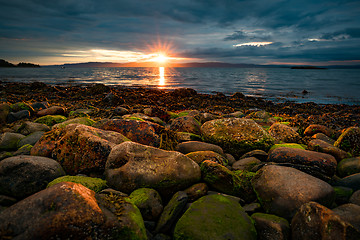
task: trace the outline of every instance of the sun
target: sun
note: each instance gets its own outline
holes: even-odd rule
[[[166,62],[168,58],[165,54],[159,53],[155,55],[157,56],[152,59],[152,60],[159,63],[164,63]]]

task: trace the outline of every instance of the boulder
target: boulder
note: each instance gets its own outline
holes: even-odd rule
[[[354,191],[350,188],[340,186],[336,186],[334,187],[335,195],[335,202],[337,205],[341,205],[344,204],[349,203],[350,198],[352,195]]]
[[[294,143],[299,141],[301,137],[300,136],[294,129],[284,124],[276,123],[275,123],[270,127],[269,132],[270,136],[275,140],[275,143],[279,143],[283,142],[288,143]]]
[[[358,230],[360,234],[360,206],[355,204],[349,203],[337,207],[331,210],[333,211],[333,212],[339,216],[340,216],[341,219],[350,224]]]
[[[2,194],[20,199],[21,199],[37,192],[45,188],[50,181],[61,176],[66,175],[59,163],[52,159],[47,158],[43,157],[33,156],[27,156],[23,155],[21,156],[10,157],[5,159],[0,162],[0,194]]]
[[[37,118],[34,122],[44,124],[50,127],[56,124],[64,122],[68,119],[67,118],[63,116],[59,115],[48,115],[41,117]]]
[[[218,163],[207,160],[201,164],[202,179],[211,187],[219,191],[230,195],[237,196],[243,199],[248,202],[253,201],[256,197],[250,182],[252,178],[255,174],[250,172],[245,171],[241,171],[233,172]]]
[[[88,126],[91,126],[96,122],[91,119],[86,117],[78,117],[80,118],[76,118],[70,119],[65,121],[54,125],[53,128],[59,128],[64,127],[70,124],[80,124]]]
[[[175,119],[171,122],[170,128],[172,131],[179,132],[188,132],[199,135],[200,133],[201,135],[200,128],[201,126],[199,122],[192,117],[190,116],[186,116],[182,117],[179,117]]]
[[[289,219],[293,216],[301,205],[310,201],[316,201],[326,206],[331,206],[335,197],[334,189],[327,183],[319,179],[293,168],[273,165],[269,165],[264,167],[252,178],[252,185],[261,204],[267,213],[274,214]]]
[[[335,142],[336,141],[326,135],[322,133],[318,133],[312,136],[313,139],[318,139],[326,142],[333,145]]]
[[[360,233],[351,225],[342,220],[339,216],[329,209],[316,202],[308,202],[301,206],[296,214],[293,218],[291,223],[292,235],[292,240],[317,239],[326,239],[347,240],[351,240],[360,239]]]
[[[226,240],[257,240],[257,234],[252,220],[245,212],[238,202],[230,198],[220,195],[215,194],[211,195],[205,196],[192,203],[188,210],[183,215],[177,223],[174,232],[174,240],[190,239],[197,240],[209,239]]]
[[[358,127],[350,127],[343,132],[334,144],[335,147],[339,147],[345,151],[349,152],[354,156],[360,156],[360,128]]]
[[[141,231],[141,221],[136,221],[133,216],[133,212],[128,210],[124,203],[120,203],[122,207],[122,211],[115,215],[102,207],[96,201],[94,192],[79,184],[67,182],[63,182],[35,194],[6,209],[0,213],[0,229],[2,229],[2,237],[18,239],[113,239],[121,236],[121,239],[147,239],[143,231]],[[118,221],[119,218],[124,221]]]
[[[200,165],[203,161],[208,160],[219,163],[220,164],[224,166],[228,166],[228,162],[226,158],[225,158],[221,155],[215,152],[211,151],[199,151],[195,152],[192,152],[185,155],[190,158],[194,161]]]
[[[251,169],[255,166],[262,163],[261,162],[259,159],[258,159],[254,157],[247,157],[249,158],[245,158],[238,161],[233,164],[232,167],[233,170],[244,170],[251,171]]]
[[[217,153],[223,155],[224,153],[222,148],[216,145],[204,142],[196,141],[189,141],[187,142],[180,143],[176,146],[175,150],[180,152],[184,154],[187,154],[192,152],[203,151],[212,151]]]
[[[304,135],[307,136],[312,136],[318,133],[322,133],[329,137],[331,137],[334,133],[335,132],[331,129],[325,126],[317,124],[311,124],[313,125],[309,125],[304,131]]]
[[[200,180],[201,174],[199,165],[181,153],[172,151],[167,151],[144,145],[132,142],[125,142],[114,147],[111,152],[106,163],[106,168],[105,173],[108,184],[114,188],[125,193],[129,193],[138,188],[143,187],[153,188],[161,193],[172,193],[190,186]]]
[[[184,191],[188,196],[188,202],[193,202],[201,197],[205,196],[207,194],[208,190],[208,186],[204,183],[197,183],[186,189]]]
[[[51,115],[65,115],[66,109],[62,107],[58,106],[54,106],[44,109],[41,110],[37,112],[37,116],[42,117],[42,116]]]
[[[71,182],[80,184],[84,186],[97,193],[106,188],[106,181],[99,178],[95,178],[84,176],[61,176],[63,177],[59,177],[51,181],[47,186],[48,187],[50,187],[61,182]]]
[[[28,144],[33,146],[34,145],[38,142],[45,133],[46,132],[39,131],[37,132],[32,133],[27,136],[23,138],[18,142],[17,147],[20,148],[23,146]]]
[[[258,235],[258,239],[261,240],[289,240],[291,231],[289,223],[286,219],[274,215],[262,213],[255,213],[250,217],[255,221],[255,225]]]
[[[25,137],[24,135],[16,133],[6,132],[2,134],[0,134],[0,151],[3,151],[16,150],[18,146],[18,142]]]
[[[18,132],[24,135],[28,135],[32,133],[42,131],[40,132],[45,132],[50,131],[50,130],[49,126],[45,125],[46,124],[36,123],[27,121],[23,123],[17,131]]]
[[[280,147],[275,149],[269,153],[267,162],[284,163],[288,163],[293,164],[299,166],[299,170],[302,170],[308,173],[317,177],[320,177],[318,173],[322,174],[329,177],[333,176],[336,170],[337,163],[336,159],[332,156],[328,154],[305,150],[293,148],[284,147]],[[302,165],[308,168],[301,168]]]
[[[4,103],[3,103],[1,104],[0,105],[0,124],[1,126],[5,124],[7,120],[7,117],[10,112],[10,106],[8,104]]]
[[[356,204],[360,206],[360,190],[356,190],[358,191],[355,191],[352,195],[349,200],[350,203]]]
[[[261,161],[266,161],[266,160],[268,157],[268,153],[264,152],[266,151],[260,150],[254,150],[249,152],[248,152],[243,155],[242,155],[240,159],[248,158],[253,157],[254,157],[260,160]]]
[[[275,144],[270,148],[269,153],[275,149],[283,147],[290,148],[301,149],[305,150],[304,146],[296,143],[284,143],[282,144]],[[265,161],[264,159],[263,161]]]
[[[333,146],[333,145],[322,140],[316,139],[312,140],[308,143],[308,150],[321,152],[329,154],[335,157],[337,161],[340,161],[345,158],[351,157],[351,155],[337,147]]]
[[[258,149],[267,151],[273,143],[273,139],[271,137],[262,127],[255,123],[252,119],[232,118],[227,118],[225,119],[218,119],[206,122],[202,125],[201,130],[204,137],[206,141],[214,144],[218,145],[223,148],[225,152],[231,153],[235,158],[239,158],[243,154],[252,150]]]
[[[132,192],[129,196],[129,198],[130,202],[134,203],[139,209],[141,213],[144,220],[146,220],[150,221],[158,219],[163,210],[163,206],[161,197],[157,191],[153,189],[147,188],[139,188]]]
[[[24,102],[18,102],[16,103],[11,105],[10,107],[10,111],[15,113],[25,110],[29,111],[31,115],[34,114],[34,110],[31,105],[28,104]]]
[[[43,109],[45,109],[49,107],[49,103],[47,102],[34,102],[36,103],[32,103],[31,106],[35,111],[39,111]]]
[[[353,174],[360,173],[360,157],[355,157],[353,158],[348,158],[344,159],[338,163],[337,168],[337,172],[340,177],[345,177]]]
[[[354,190],[355,191],[360,190],[360,173],[356,173],[348,176],[341,179],[340,179],[333,184],[335,186],[341,186],[350,188]]]
[[[15,112],[10,112],[7,116],[7,121],[8,123],[12,123],[19,120],[23,119],[27,119],[31,117],[31,115],[30,111],[26,110],[22,110],[20,111],[13,113]]]

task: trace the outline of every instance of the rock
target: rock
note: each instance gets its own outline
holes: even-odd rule
[[[236,158],[238,158],[245,153],[253,150],[258,149],[267,151],[271,146],[273,144],[273,140],[268,133],[251,119],[228,118],[226,119],[219,119],[206,122],[202,125],[201,130],[204,137],[206,141],[220,146],[227,152],[231,154]]]
[[[114,109],[114,114],[119,116],[123,116],[124,115],[129,114],[129,110],[123,107],[119,106]]]
[[[192,96],[197,95],[197,93],[194,89],[188,88],[179,88],[175,89],[171,94],[174,96],[181,97],[183,98],[184,97],[188,97]]]
[[[190,239],[197,240],[209,239],[224,240],[256,240],[257,238],[256,230],[252,220],[244,211],[239,203],[231,199],[221,195],[209,195],[201,198],[193,203],[180,219],[177,223],[174,232],[174,240]]]
[[[269,119],[270,117],[271,119],[271,117],[270,113],[269,113],[265,111],[261,110],[260,111],[256,111],[251,113],[250,115],[249,113],[249,117],[251,117],[251,118],[265,121]]]
[[[266,161],[268,157],[268,155],[265,151],[261,150],[254,150],[249,152],[248,152],[243,155],[242,155],[240,159],[248,158],[250,157],[254,157],[260,160],[261,161]]]
[[[333,145],[335,142],[336,141],[332,139],[326,135],[322,133],[318,133],[314,135],[313,134],[312,138],[321,140]]]
[[[30,155],[31,151],[31,150],[33,146],[29,144],[26,144],[22,146],[11,155],[13,156],[26,155]]]
[[[208,190],[208,186],[204,183],[197,183],[190,187],[184,190],[184,191],[188,196],[188,202],[193,202],[201,197],[205,196],[206,195]]]
[[[252,188],[250,181],[255,173],[244,171],[240,171],[235,173],[229,170],[225,167],[217,163],[207,160],[205,160],[201,165],[202,178],[209,186],[219,191],[230,195],[237,196],[243,199],[248,202],[253,201],[256,197]]]
[[[81,117],[79,118],[75,118],[68,120],[65,121],[54,125],[53,128],[59,128],[64,127],[70,124],[80,124],[88,126],[91,126],[96,122],[91,119],[86,117]]]
[[[336,169],[337,163],[336,159],[332,156],[328,154],[305,150],[293,148],[284,147],[280,147],[275,149],[270,152],[268,158],[267,162],[284,163],[288,163],[305,166],[310,168],[299,169],[318,177],[320,176],[316,173],[324,174],[326,176],[332,177],[334,174]]]
[[[99,206],[94,196],[94,192],[79,184],[74,183],[64,182],[42,191],[31,196],[4,210],[0,215],[0,229],[4,229],[7,237],[18,239],[112,239],[118,236],[129,240],[136,236],[140,239],[147,239],[140,234],[140,228],[134,220],[130,220],[131,212],[127,209],[123,207],[122,216],[127,216],[126,221],[119,222],[113,214]]]
[[[69,118],[88,118],[88,119],[90,118],[89,114],[93,113],[93,110],[91,109],[76,109],[75,111],[71,111],[69,114]]]
[[[187,203],[188,197],[186,193],[182,191],[176,192],[169,202],[165,207],[164,210],[161,215],[155,230],[156,233],[168,233],[171,231],[175,224],[182,214]]]
[[[15,112],[10,112],[7,116],[7,122],[10,123],[23,119],[25,119],[30,118],[31,114],[30,111],[26,110],[21,110],[21,111],[14,113]]]
[[[47,115],[36,119],[34,122],[37,123],[41,123],[46,125],[50,127],[56,124],[64,122],[68,119],[67,118],[63,116],[59,115]]]
[[[225,156],[228,161],[228,163],[231,167],[236,161],[235,158],[230,154],[229,153],[225,153]]]
[[[356,190],[358,191],[355,191],[352,195],[349,200],[349,202],[360,206],[360,190]]]
[[[143,121],[130,120],[120,119],[112,119],[107,121],[106,121],[98,126],[97,127],[104,130],[113,131],[117,132],[122,134],[128,138],[132,141],[151,146],[158,147],[160,146],[160,138],[161,140],[160,134],[164,128],[157,124]]]
[[[37,112],[37,116],[42,117],[42,116],[51,115],[65,115],[66,109],[62,107],[58,106],[53,106],[39,111]]]
[[[49,126],[45,125],[46,124],[37,123],[26,121],[21,125],[17,131],[18,132],[24,135],[28,135],[32,133],[42,131],[40,132],[45,132],[50,131],[50,130]]]
[[[334,183],[334,186],[341,186],[350,188],[354,190],[355,191],[360,190],[360,173],[357,173],[343,178],[339,180]]]
[[[354,156],[360,156],[360,128],[358,127],[350,127],[343,132],[334,144],[335,147],[339,147],[345,151],[349,152]]]
[[[52,157],[62,165],[66,173],[72,175],[82,173],[86,174],[91,173],[97,173],[102,174],[105,168],[105,164],[108,156],[112,148],[116,145],[129,140],[121,134],[116,132],[103,130],[79,124],[70,124],[63,128],[60,134],[62,136],[56,140],[54,146],[52,153]],[[42,138],[33,148],[41,148],[42,142]],[[45,145],[47,137],[51,132],[44,136]],[[58,129],[57,129],[53,132],[55,136]]]
[[[196,141],[201,141],[202,139],[203,138],[199,135],[193,134],[194,133],[182,132],[176,132],[176,136],[178,140],[178,142]]]
[[[139,188],[132,192],[129,197],[130,198],[130,202],[134,203],[139,209],[141,213],[144,220],[146,220],[150,221],[158,219],[163,210],[162,200],[161,197],[157,191],[153,189],[147,188]]]
[[[289,223],[286,219],[279,217],[275,215],[260,213],[256,213],[250,216],[255,221],[255,225],[258,235],[258,239],[261,240],[286,240],[290,238],[290,233],[291,231]]]
[[[16,150],[18,142],[25,137],[24,135],[16,133],[4,132],[6,133],[1,134],[0,137],[0,151]]]
[[[350,154],[324,141],[317,139],[313,139],[315,140],[311,140],[308,144],[308,149],[312,151],[316,151],[326,153],[331,155],[335,157],[337,161],[340,161],[345,158],[351,157]]]
[[[340,177],[345,177],[353,174],[360,173],[360,157],[355,157],[353,158],[348,158],[344,159],[338,163],[337,168],[337,172]]]
[[[110,87],[103,84],[97,83],[95,84],[89,88],[89,91],[91,95],[103,94],[108,92],[110,91]]]
[[[349,200],[353,193],[353,190],[350,188],[338,186],[336,187],[334,187],[335,195],[336,193],[335,202],[338,206],[339,205],[345,204],[349,202]]]
[[[10,107],[10,111],[16,113],[21,111],[26,110],[30,112],[30,115],[33,115],[34,113],[34,109],[31,107],[32,106],[24,102],[18,102],[16,103],[11,105]]]
[[[175,150],[180,152],[184,154],[187,154],[192,152],[203,151],[212,151],[222,155],[224,154],[223,149],[217,145],[212,144],[203,142],[195,141],[188,141],[190,142],[185,142],[181,143],[176,146]]]
[[[269,132],[270,136],[275,140],[275,143],[279,143],[283,142],[288,143],[294,143],[299,141],[301,137],[300,136],[294,129],[284,124],[276,123],[275,123],[270,127]]]
[[[240,160],[236,162],[232,165],[233,170],[244,170],[251,171],[252,168],[257,165],[261,163],[262,162],[258,159],[254,157],[248,157],[250,158],[245,158]]]
[[[13,153],[7,152],[0,152],[0,161],[9,157],[12,157],[13,155]]]
[[[291,224],[292,234],[292,240],[315,239],[333,239],[350,240],[360,239],[360,234],[354,227],[347,223],[342,220],[339,216],[329,209],[315,202],[310,202],[301,206],[299,210],[296,214],[292,220]]]
[[[247,204],[243,206],[243,208],[247,214],[251,214],[262,211],[262,208],[260,203],[256,202],[248,204]]]
[[[352,226],[356,228],[356,230],[360,232],[360,206],[355,204],[349,203],[337,207],[331,210],[333,211],[333,212],[339,216],[340,216],[340,218],[346,222],[351,224]]]
[[[245,98],[245,95],[243,93],[239,92],[236,92],[230,97],[235,98],[241,98],[239,99]]]
[[[263,167],[252,179],[252,185],[261,204],[267,213],[274,214],[289,219],[293,216],[301,205],[310,201],[316,201],[326,206],[331,206],[335,197],[334,189],[327,183],[319,179],[293,168],[271,165]]]
[[[114,92],[112,92],[108,93],[103,99],[102,102],[106,104],[112,105],[116,105],[123,104],[124,102],[124,100],[120,97],[122,96],[120,96]]]
[[[224,116],[224,118],[231,117],[240,118],[245,117],[245,114],[241,111],[237,111],[235,112],[234,112]]]
[[[28,156],[22,155],[24,156],[20,156],[10,157],[5,159],[0,162],[0,193],[3,194],[20,199],[26,197],[39,191],[45,188],[47,184],[51,181],[56,178],[64,175],[65,173],[60,164],[53,160],[45,157]]]
[[[107,160],[105,173],[108,184],[114,188],[125,193],[129,193],[138,188],[143,187],[153,188],[161,193],[172,193],[185,188],[199,181],[201,176],[201,172],[199,166],[189,158],[178,152],[167,151],[144,145],[132,142],[125,142],[114,147],[111,152]]]
[[[306,136],[313,136],[313,135],[318,133],[322,133],[329,137],[331,137],[334,133],[335,132],[331,129],[325,126],[317,124],[314,124],[310,125],[305,129],[304,134]]]
[[[3,103],[1,104],[0,105],[0,124],[1,126],[5,124],[7,120],[7,117],[10,112],[10,106],[8,104],[4,103]]]
[[[23,146],[28,144],[33,146],[34,145],[37,143],[44,134],[46,132],[39,131],[37,132],[31,133],[31,134],[23,138],[18,142],[17,147],[20,148]]]
[[[200,129],[201,126],[199,122],[192,117],[188,116],[183,116],[185,117],[179,117],[173,120],[170,126],[170,128],[172,131],[179,132],[188,132],[199,135],[201,134]]]
[[[203,122],[214,120],[218,118],[216,115],[209,113],[203,113],[202,116]]]
[[[227,166],[228,164],[228,160],[218,153],[211,151],[199,151],[195,152],[192,152],[185,155],[200,165],[203,161],[208,160],[218,163],[224,166]]]
[[[51,181],[47,186],[48,188],[58,183],[63,182],[71,182],[80,184],[86,187],[95,192],[99,192],[104,189],[106,188],[106,181],[99,178],[95,178],[83,176],[62,176]]]
[[[7,196],[3,195],[0,195],[0,206],[10,206],[16,203],[17,201],[17,199]]]
[[[36,102],[32,104],[31,103],[31,107],[36,111],[40,111],[40,110],[48,108],[49,106],[48,102]]]
[[[157,117],[161,119],[161,120],[166,122],[170,120],[170,115],[166,109],[159,107],[158,107],[152,106],[154,107],[144,109],[144,114],[149,115],[147,116]]]

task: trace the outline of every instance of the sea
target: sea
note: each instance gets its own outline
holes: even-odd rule
[[[200,93],[213,94],[222,93],[229,95],[240,92],[247,96],[260,97],[277,102],[291,101],[300,103],[309,102],[320,104],[339,104],[360,105],[360,69],[327,69],[323,70],[313,69],[269,68],[170,68],[166,67],[150,68],[76,68],[43,67],[39,68],[0,68],[0,82],[43,82],[52,85],[73,85],[101,83],[107,85],[117,85],[131,87],[141,87],[171,90],[178,88],[191,88]]]

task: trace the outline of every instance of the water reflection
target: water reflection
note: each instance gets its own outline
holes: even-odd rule
[[[163,67],[159,67],[159,86],[164,86],[165,84],[165,68]]]
[[[247,85],[246,89],[251,95],[255,95],[255,96],[259,94],[261,95],[264,91],[265,92],[267,80],[268,77],[266,71],[265,71],[262,69],[253,69],[246,72],[245,73],[245,79],[247,82],[246,86]]]

